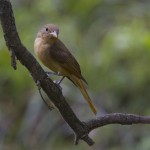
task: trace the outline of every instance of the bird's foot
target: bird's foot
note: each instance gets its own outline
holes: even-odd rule
[[[53,83],[54,83],[58,86],[61,91],[62,91],[62,87],[60,85],[60,80],[54,80]]]
[[[61,91],[62,89],[62,87],[60,85],[60,84],[63,80],[65,77],[64,75],[59,81],[57,80],[52,81],[59,86],[58,87],[60,88]]]
[[[53,82],[58,85],[59,89],[62,90],[62,86],[61,88],[60,84],[65,77],[64,75],[60,80],[54,80]],[[48,77],[49,78],[54,75],[59,76],[63,76],[59,73],[53,72],[46,72],[46,73]]]
[[[46,72],[47,75],[50,79],[50,77],[55,75],[58,76],[62,76],[58,73],[54,72]]]

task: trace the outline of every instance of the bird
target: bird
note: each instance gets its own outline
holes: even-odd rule
[[[82,94],[84,98],[87,102],[89,106],[95,115],[96,115],[97,111],[88,94],[85,88],[84,83],[87,84],[87,82],[83,76],[82,77],[80,66],[76,59],[75,58],[68,49],[58,37],[59,33],[59,29],[57,25],[53,24],[46,24],[38,32],[34,42],[34,50],[35,54],[40,61],[48,68],[59,75],[60,75],[63,77],[61,81],[59,83],[66,77],[74,83],[79,89]]]

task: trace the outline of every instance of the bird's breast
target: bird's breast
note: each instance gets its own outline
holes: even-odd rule
[[[55,60],[52,58],[50,51],[54,49],[51,49],[51,45],[49,44],[44,43],[38,39],[36,41],[35,39],[34,49],[35,53],[38,58],[45,66],[51,70],[60,74],[65,75],[66,73],[66,71],[61,67],[60,63],[59,63]]]

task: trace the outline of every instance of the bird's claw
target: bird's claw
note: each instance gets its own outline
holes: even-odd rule
[[[57,75],[55,76],[63,76],[59,73],[53,72],[46,72],[46,73],[49,79],[51,76]],[[60,84],[65,77],[64,76],[60,79],[62,80],[57,81],[59,80],[56,80],[52,81],[56,84],[58,85],[56,86],[58,86],[60,90],[62,90],[62,86],[61,88]]]
[[[62,87],[60,85],[60,81],[56,80],[54,80],[53,83],[54,83],[58,86],[61,91],[62,89]]]
[[[47,75],[49,79],[50,77],[55,75],[58,76],[62,76],[60,74],[53,72],[45,72]]]

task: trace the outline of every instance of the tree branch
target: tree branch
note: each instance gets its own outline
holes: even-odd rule
[[[16,29],[15,20],[13,16],[12,6],[11,5],[10,1],[6,0],[0,0],[0,18],[6,44],[9,50],[14,51],[15,55],[20,62],[26,67],[32,76],[35,81],[36,82],[40,82],[41,87],[45,92],[54,104],[58,109],[64,119],[74,131],[76,136],[80,139],[82,136],[82,139],[90,145],[91,145],[95,142],[90,142],[92,141],[89,137],[87,133],[87,131],[84,124],[78,119],[68,104],[63,96],[61,91],[57,85],[53,83],[52,79],[47,78],[46,74],[39,64],[35,59],[23,45],[21,42]],[[86,135],[86,138],[83,137]]]
[[[49,79],[44,71],[39,64],[35,59],[23,45],[21,42],[17,32],[11,4],[9,0],[0,0],[0,19],[3,31],[6,44],[12,55],[11,54],[11,59],[12,65],[15,70],[16,66],[16,62],[15,57],[26,67],[32,76],[35,82],[39,82],[41,87],[45,92],[54,104],[58,109],[64,119],[72,129],[75,133],[76,137],[75,144],[77,144],[80,139],[84,140],[88,145],[93,145],[94,143],[92,139],[88,136],[89,132],[99,127],[110,124],[120,124],[127,125],[135,123],[145,123],[149,124],[150,122],[150,117],[146,117],[142,116],[127,114],[122,114],[118,113],[110,114],[98,117],[94,119],[88,120],[90,121],[81,122],[76,116],[66,101],[61,91],[57,85],[50,79]]]
[[[138,123],[146,124],[150,124],[150,116],[145,117],[145,116],[136,115],[130,114],[114,113],[110,114],[109,114],[102,116],[95,118],[97,119],[92,119],[85,122],[85,123],[88,127],[89,132],[96,128],[111,124],[118,124],[125,125],[140,124]]]

